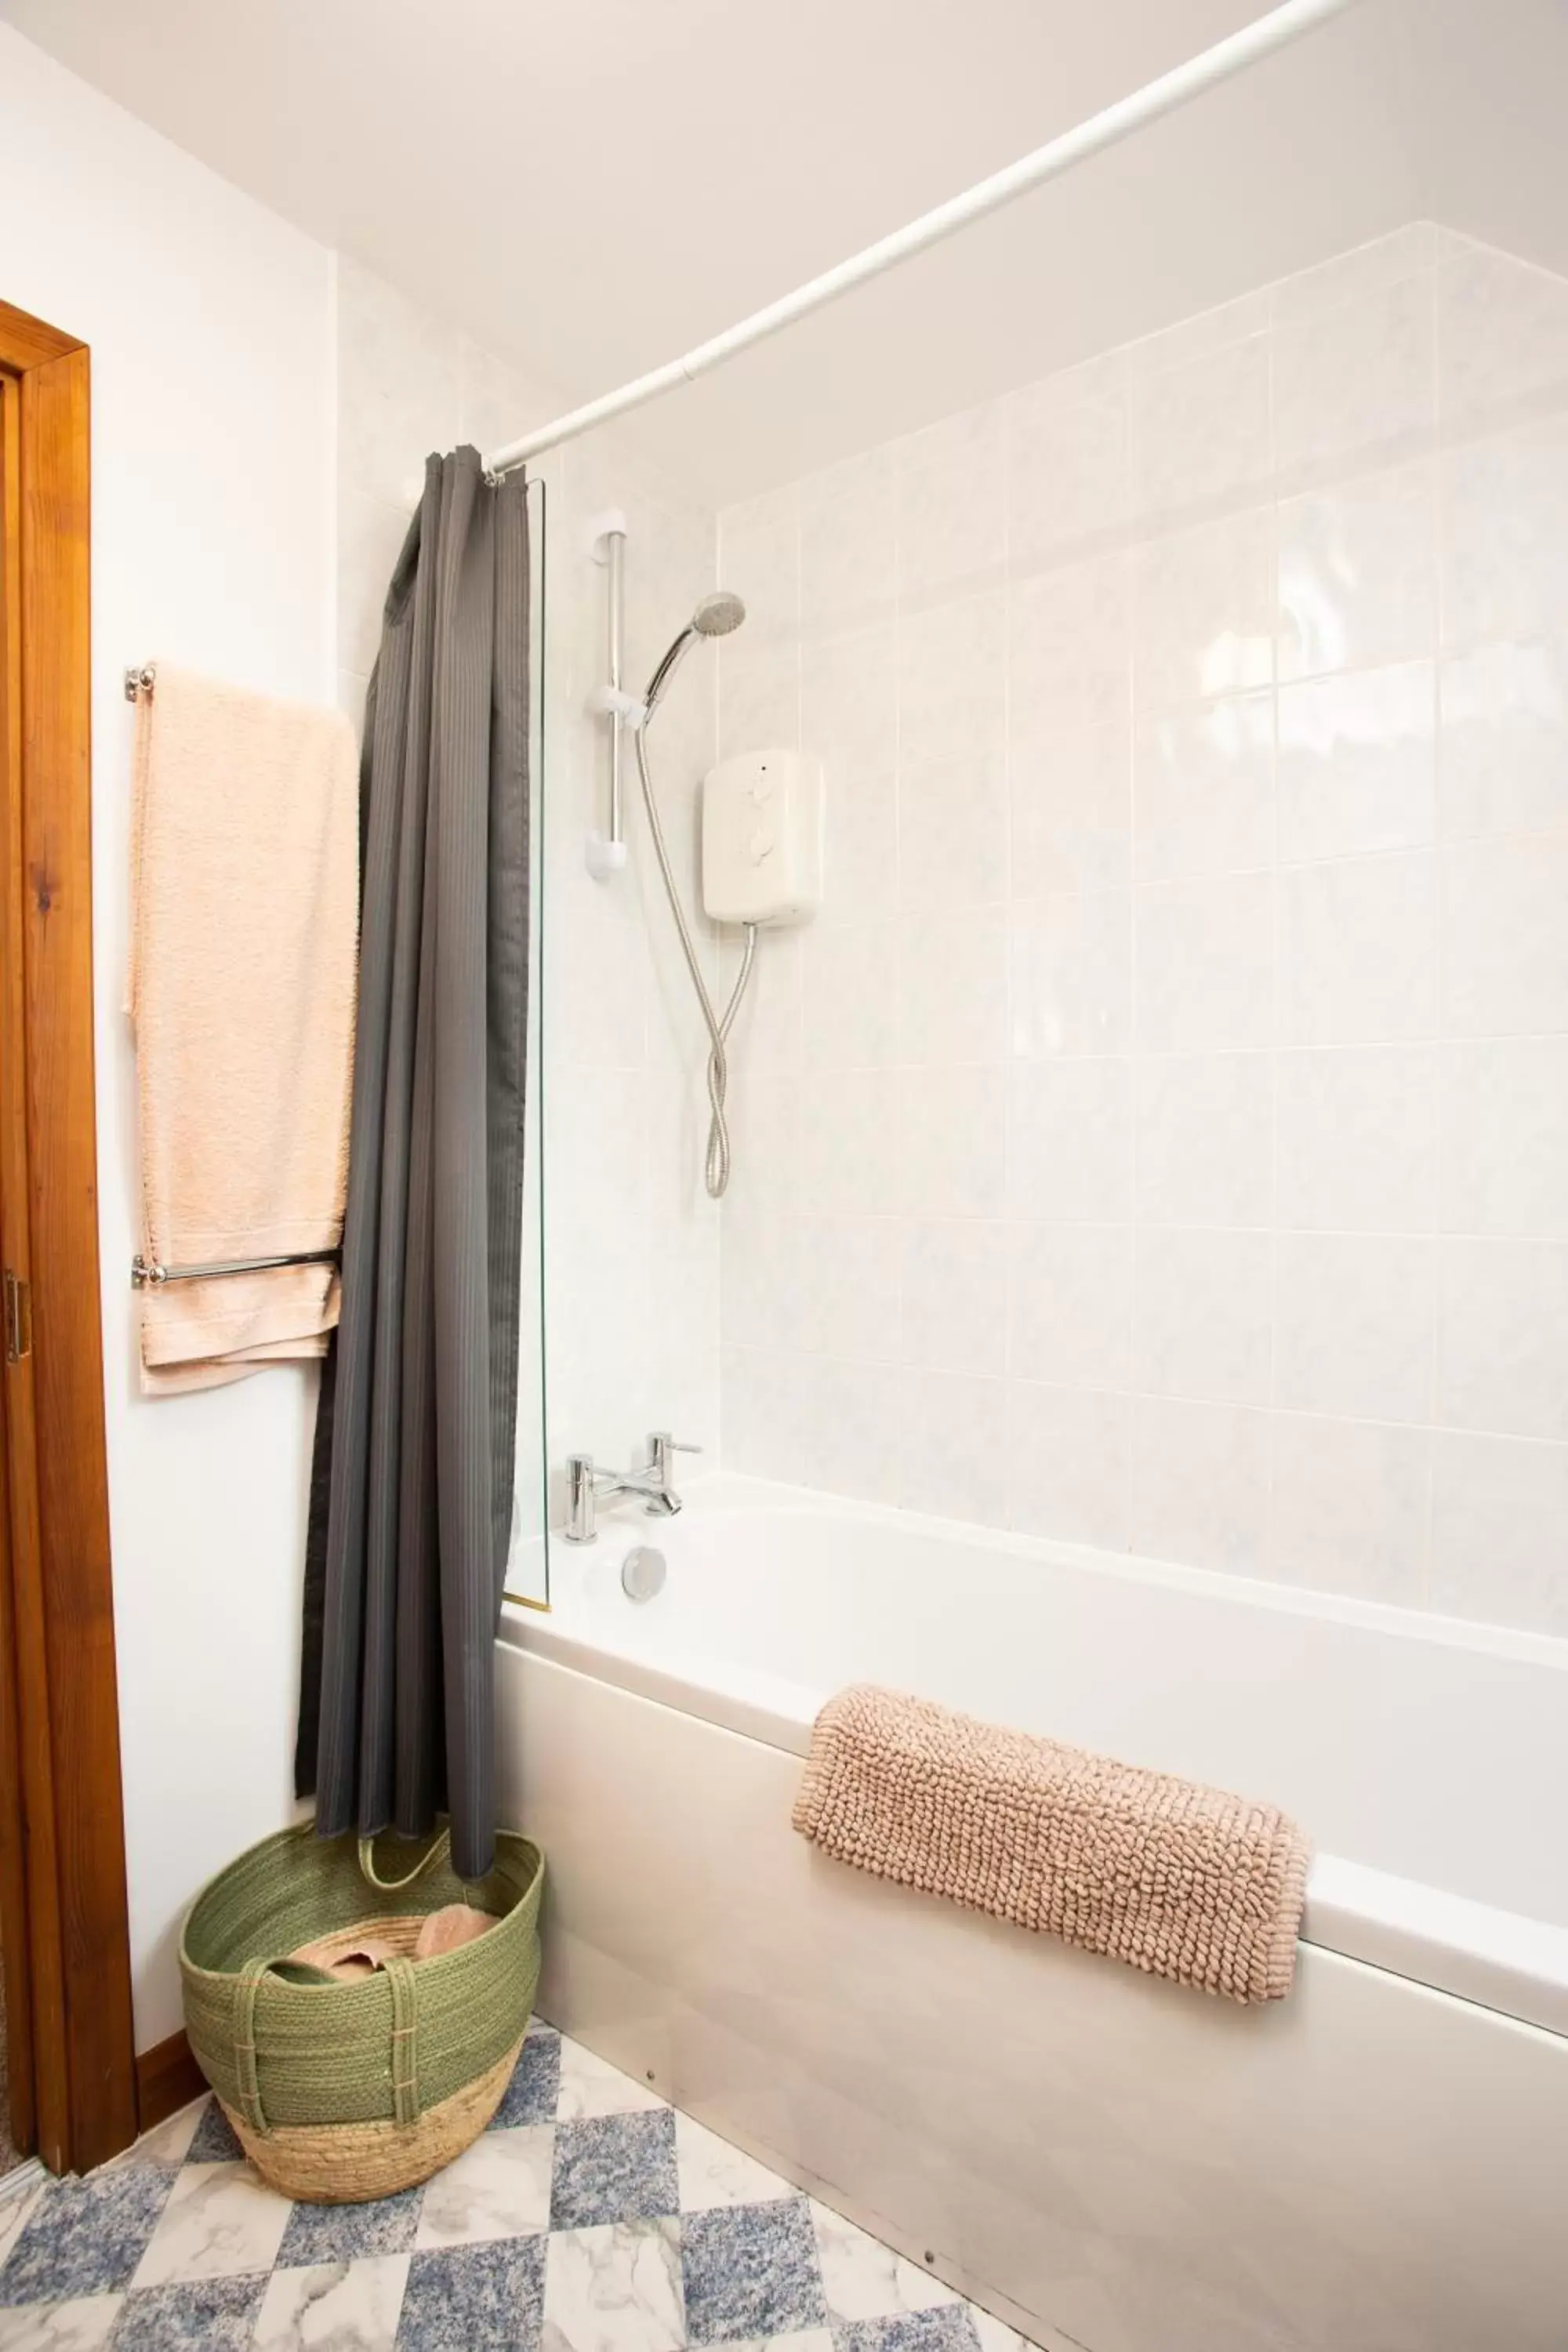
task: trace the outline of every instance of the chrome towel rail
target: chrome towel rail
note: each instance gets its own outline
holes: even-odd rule
[[[303,1265],[337,1265],[341,1253],[337,1247],[319,1251],[172,1266],[147,1260],[139,1254],[132,1258],[131,1276],[133,1288],[159,1287],[169,1282],[197,1280],[245,1275]]]

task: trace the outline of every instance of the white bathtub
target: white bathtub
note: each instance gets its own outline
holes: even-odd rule
[[[1044,2343],[1115,2352],[1565,2352],[1568,2334],[1568,1645],[978,1531],[727,1475],[698,1484],[677,1520],[612,1513],[591,1550],[552,1546],[552,1612],[507,1608],[500,1656],[503,1801],[546,1848],[552,1874],[542,2006],[556,2021]],[[1317,1846],[1296,1992],[1268,2011],[1240,2011],[843,1869],[793,1835],[788,1814],[813,1714],[831,1688],[865,1677],[1283,1803]],[[624,1598],[619,1564],[635,1542],[665,1551],[669,1580],[651,1603]]]

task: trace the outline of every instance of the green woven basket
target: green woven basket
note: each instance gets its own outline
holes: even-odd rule
[[[202,1891],[186,1921],[180,1951],[187,2036],[193,2052],[256,2167],[287,2195],[313,2201],[355,2201],[388,2194],[428,2177],[482,2131],[504,2092],[527,2028],[540,1969],[538,1916],[544,1870],[539,1849],[517,1833],[498,1832],[495,1866],[484,1880],[466,1886],[449,1869],[447,1832],[440,1830],[413,1870],[399,1879],[384,1876],[374,1841],[320,1840],[309,1823],[267,1839],[236,1859]],[[399,1953],[373,1976],[327,1985],[289,1980],[276,1966],[301,1946],[353,1927],[374,1932]],[[476,1940],[434,1958],[408,1958],[426,1916],[465,1900],[496,1916],[496,1924]]]

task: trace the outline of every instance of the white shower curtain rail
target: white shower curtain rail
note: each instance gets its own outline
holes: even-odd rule
[[[487,471],[497,475],[692,380],[860,285],[981,219],[1276,51],[1354,4],[1356,0],[1285,0],[1283,5],[1069,131],[672,361],[506,445],[485,458]]]

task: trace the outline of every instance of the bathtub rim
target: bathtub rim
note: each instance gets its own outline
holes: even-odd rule
[[[1568,1677],[1568,1635],[1518,1628],[1240,1573],[1172,1561],[1151,1554],[1112,1549],[922,1512],[716,1468],[693,1478],[682,1492],[682,1517],[705,1519],[759,1509],[798,1517],[827,1517],[960,1543],[994,1555],[1075,1569],[1293,1616],[1321,1619],[1405,1640],[1462,1649],[1540,1666]],[[624,1500],[601,1511],[601,1537],[655,1541],[639,1504]],[[571,1547],[558,1526],[527,1546],[568,1580],[584,1562],[600,1555]],[[556,1612],[552,1601],[513,1586],[510,1564],[504,1607],[548,1618]]]
[[[1568,2036],[1568,1929],[1319,1851],[1310,1864],[1301,1940],[1559,2036]],[[1009,1533],[721,1471],[692,1485],[686,1508],[704,1518],[762,1509],[843,1518],[979,1545],[987,1550],[1107,1573],[1297,1615],[1313,1615],[1405,1638],[1469,1648],[1568,1673],[1568,1642],[1553,1636],[1422,1614],[1399,1607]],[[821,1693],[710,1652],[689,1651],[683,1672],[570,1631],[570,1614],[509,1593],[503,1600],[498,1638],[504,1644],[761,1745],[805,1759]],[[605,1521],[605,1535],[631,1538],[636,1522],[619,1515]]]

